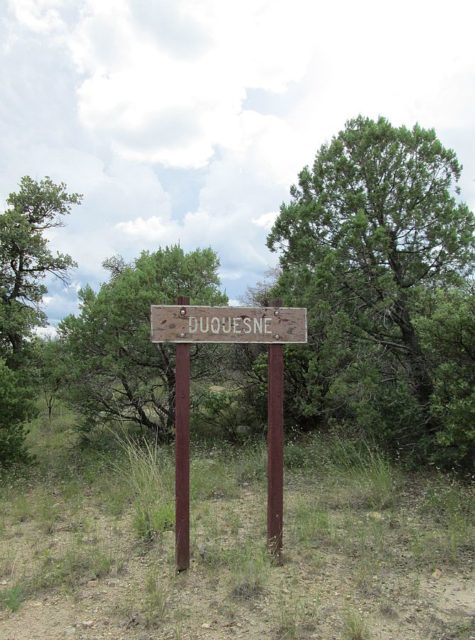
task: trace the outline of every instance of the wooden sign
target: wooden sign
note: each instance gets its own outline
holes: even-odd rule
[[[189,297],[179,296],[175,306],[151,306],[152,343],[172,342],[179,343],[176,347],[175,434],[176,441],[175,490],[176,499],[175,528],[176,567],[179,572],[188,569],[190,565],[190,493],[189,489],[190,473],[190,343],[268,343],[268,465],[267,540],[268,548],[275,557],[280,559],[283,541],[283,445],[284,441],[283,420],[284,370],[283,343],[306,343],[307,339],[306,309],[275,306],[262,308],[189,306]]]
[[[151,320],[152,342],[157,343],[165,342],[184,343],[261,343],[268,344],[307,343],[307,335],[306,308],[266,307],[219,307],[176,305],[152,305],[151,310]]]

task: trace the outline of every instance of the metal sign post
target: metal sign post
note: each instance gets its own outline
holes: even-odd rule
[[[176,305],[151,306],[151,340],[156,343],[167,342],[176,342],[176,398],[175,415],[176,437],[176,517],[175,521],[176,565],[178,571],[188,570],[190,561],[189,513],[189,484],[190,470],[189,447],[190,381],[190,343],[255,343],[268,344],[268,469],[267,540],[268,548],[276,556],[280,558],[283,536],[283,344],[307,343],[306,309],[279,307],[218,307],[190,306],[188,297],[179,297]]]
[[[270,550],[275,556],[280,556],[282,548],[283,536],[283,393],[284,373],[283,350],[282,345],[273,344],[268,346],[268,432],[267,436],[268,458],[267,476],[268,480],[267,521],[267,543]]]
[[[189,568],[190,556],[189,514],[190,510],[189,497],[190,457],[189,453],[190,445],[190,429],[189,425],[190,409],[190,345],[186,343],[176,344],[175,412],[175,543],[176,568],[179,572]],[[177,302],[182,305],[187,305],[190,299],[186,297],[179,297]]]

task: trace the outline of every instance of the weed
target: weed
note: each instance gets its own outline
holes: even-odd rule
[[[169,599],[169,592],[159,581],[157,573],[153,572],[147,576],[145,586],[145,594],[144,611],[146,627],[155,627],[162,623],[166,617]]]
[[[57,557],[47,554],[43,562],[42,569],[30,580],[30,590],[35,591],[63,586],[74,588],[79,583],[85,580],[104,577],[110,573],[113,563],[111,554],[105,552],[96,546],[88,545],[87,549],[73,544],[62,556]]]
[[[302,619],[302,608],[300,603],[286,599],[281,599],[278,605],[279,609],[278,617],[279,623],[275,635],[276,640],[296,640],[299,636],[299,629]]]
[[[17,495],[12,495],[12,503],[10,509],[10,516],[14,522],[24,522],[31,519],[34,515],[34,508],[32,502],[28,498],[28,496],[22,493],[17,493]]]
[[[181,625],[182,624],[177,624],[173,630],[173,640],[183,640],[183,629]]]
[[[140,446],[127,438],[123,443],[124,459],[115,470],[120,482],[126,481],[133,496],[135,513],[134,521],[134,527],[139,539],[152,540],[160,533],[173,527],[174,517],[172,504],[173,486],[173,474],[170,458],[156,445],[152,445],[146,441]]]
[[[36,493],[35,518],[38,523],[40,529],[43,533],[50,534],[53,530],[56,523],[59,518],[60,512],[60,503],[48,491],[44,490]]]
[[[346,534],[340,536],[342,546],[349,554],[361,557],[366,557],[371,564],[383,557],[388,560],[392,553],[391,549],[388,544],[389,532],[389,528],[388,524],[378,512],[368,514],[368,519],[359,518],[357,514],[349,512],[345,515],[345,521],[344,519]]]
[[[359,464],[352,468],[346,470],[346,480],[351,490],[351,501],[354,506],[359,504],[362,507],[377,510],[387,509],[395,506],[396,498],[398,494],[397,488],[398,480],[398,476],[388,461],[380,454],[376,452],[369,451],[367,455],[361,458]]]
[[[175,517],[173,504],[169,503],[151,505],[138,501],[135,506],[135,513],[133,521],[134,528],[140,539],[151,541],[165,531],[173,530]]]
[[[286,445],[284,451],[284,465],[287,469],[294,470],[303,469],[309,465],[309,448],[298,442],[291,442]]]
[[[434,520],[444,523],[449,519],[463,516],[467,521],[472,522],[475,517],[475,495],[470,487],[459,484],[457,481],[444,477],[439,477],[434,481],[432,480],[426,489],[422,498],[420,509],[421,513],[425,515],[430,514]]]
[[[378,596],[381,592],[378,576],[379,563],[369,554],[365,554],[355,565],[352,572],[353,580],[357,588],[366,596]]]
[[[223,498],[236,497],[238,494],[238,488],[230,468],[229,462],[223,457],[215,457],[205,458],[193,458],[191,464],[191,500],[218,498]]]
[[[8,589],[0,591],[0,609],[8,609],[14,612],[19,609],[24,598],[23,587],[19,584],[18,584]]]
[[[0,556],[0,577],[11,577],[14,575],[15,571],[16,557],[12,556],[14,555],[10,553],[8,555],[4,555]]]
[[[446,634],[441,637],[441,640],[473,640],[475,633],[475,616],[472,616],[469,620],[459,623]]]
[[[343,636],[344,640],[368,640],[370,637],[370,632],[364,620],[360,614],[354,610],[350,610],[345,613],[343,621]]]
[[[298,542],[314,546],[315,545],[319,546],[325,543],[332,543],[335,537],[335,533],[328,514],[306,498],[307,499],[298,500],[292,511],[291,521],[292,519],[293,534]]]
[[[263,593],[269,577],[270,567],[270,563],[268,555],[266,551],[260,548],[254,549],[243,549],[242,555],[236,555],[230,567],[232,588],[231,589],[231,595],[235,598],[243,600],[254,600]]]
[[[475,500],[475,495],[469,488],[452,481],[440,478],[436,483],[432,483],[425,493],[419,510],[430,528],[420,534],[421,540],[417,540],[417,532],[413,532],[413,548],[416,554],[420,554],[424,559],[455,564],[463,554],[474,550]],[[429,539],[431,544],[427,546]]]
[[[266,447],[261,443],[257,443],[247,446],[240,450],[234,459],[234,475],[238,484],[241,485],[248,483],[254,483],[262,481],[266,476],[266,466],[267,454]]]

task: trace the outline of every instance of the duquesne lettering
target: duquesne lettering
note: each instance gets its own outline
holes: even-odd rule
[[[151,341],[156,343],[173,342],[196,343],[254,343],[267,344],[280,343],[284,344],[305,343],[307,339],[306,320],[306,310],[301,308],[269,307],[229,307],[184,305],[152,305],[151,314]]]
[[[263,317],[253,318],[244,316],[236,317],[226,317],[222,318],[214,317],[196,317],[190,316],[188,319],[188,330],[190,334],[237,335],[250,335],[254,334],[261,335],[271,335],[272,331],[271,327],[272,319],[269,317]]]

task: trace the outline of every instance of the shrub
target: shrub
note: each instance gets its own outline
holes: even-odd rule
[[[21,374],[8,368],[4,361],[0,359],[0,468],[10,466],[16,462],[23,461],[28,461],[29,457],[25,445],[26,430],[23,423],[34,414],[34,408],[30,399],[31,395],[29,389],[24,386]]]

